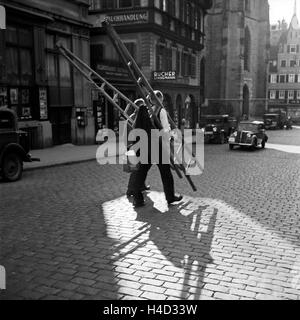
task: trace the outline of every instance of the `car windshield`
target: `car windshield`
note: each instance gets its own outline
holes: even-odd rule
[[[208,124],[219,124],[223,123],[223,119],[218,119],[220,118],[215,119],[211,118],[213,119],[207,119],[206,122]]]
[[[277,119],[278,117],[278,115],[265,115],[264,118],[267,119]]]
[[[253,131],[257,130],[257,126],[256,124],[248,123],[242,123],[240,124],[239,125],[238,130],[241,131]]]

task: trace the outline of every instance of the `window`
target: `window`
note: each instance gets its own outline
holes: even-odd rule
[[[131,55],[134,59],[135,60],[137,60],[137,50],[136,43],[134,42],[126,42],[124,43],[127,49]]]
[[[176,71],[178,75],[181,74],[181,70],[180,69],[181,63],[180,59],[181,55],[179,50],[177,50],[176,55]]]
[[[190,73],[191,77],[194,77],[195,79],[196,75],[196,56],[192,55],[191,57],[190,55],[190,68],[191,66]]]
[[[245,9],[246,11],[250,11],[250,0],[245,0]]]
[[[138,1],[130,0],[119,0],[119,8],[129,8],[135,6],[135,2],[136,2]],[[111,2],[113,2],[112,0]]]
[[[288,93],[288,98],[289,100],[293,100],[294,98],[294,91],[293,90],[289,90]]]
[[[285,75],[280,75],[279,82],[281,83],[285,83],[285,77],[286,79]]]
[[[297,81],[299,84],[300,82],[300,74],[298,74]]]
[[[166,48],[166,62],[165,69],[168,71],[172,70],[172,49],[170,48]]]
[[[283,100],[284,98],[285,100],[285,91],[284,90],[280,90],[279,93],[279,99]]]
[[[289,82],[288,80],[289,83],[294,83],[295,81],[295,74],[289,74],[289,79],[288,77]]]
[[[90,47],[90,52],[91,68],[95,70],[97,69],[99,63],[100,64],[104,59],[104,45],[102,44],[92,44]]]
[[[270,93],[270,99],[276,99],[276,91],[275,90],[271,90]]]
[[[271,74],[270,82],[273,83],[277,83],[277,74]]]
[[[297,90],[297,100],[300,100],[300,90]]]
[[[296,45],[290,45],[290,51],[288,52],[292,53],[296,53]]]
[[[287,60],[281,60],[280,66],[282,67],[286,67],[287,66],[286,61]]]
[[[250,33],[248,27],[245,30],[245,38],[244,55],[244,70],[249,71],[250,71],[250,66],[251,48],[251,40]]]
[[[56,41],[60,41],[66,48],[71,49],[71,43],[70,38],[67,38],[52,34],[47,34],[46,39],[46,43],[47,45],[46,54],[47,76],[49,85],[56,86],[71,87],[72,83],[71,82],[71,70],[69,62],[62,56],[57,54],[57,53],[54,49]]]
[[[8,25],[6,31],[6,67],[9,86],[8,95],[8,106],[16,112],[19,118],[23,120],[28,119],[32,119],[33,113],[32,88],[34,84],[33,59],[33,38],[32,29],[22,26]]]
[[[49,100],[49,106],[73,106],[73,88],[71,67],[68,61],[61,55],[59,55],[57,51],[53,49],[56,42],[59,41],[67,48],[72,51],[71,44],[71,38],[63,36],[56,34],[46,34],[46,71],[47,79],[49,87],[49,97],[52,97]]]
[[[290,67],[295,67],[297,65],[297,61],[295,60],[290,60]]]
[[[163,69],[163,59],[164,51],[164,47],[165,46],[158,44],[156,48],[156,68],[157,70],[162,71]]]

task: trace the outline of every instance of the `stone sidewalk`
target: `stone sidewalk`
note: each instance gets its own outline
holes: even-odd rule
[[[78,163],[92,160],[96,159],[97,151],[100,145],[83,145],[79,146],[71,144],[66,144],[43,149],[33,150],[30,152],[33,158],[40,158],[40,161],[36,161],[29,163],[24,163],[24,170],[31,170],[35,169],[51,167],[59,165],[64,165]],[[122,151],[117,153],[117,148],[115,153],[110,155],[124,154],[124,146],[119,146],[118,151]]]

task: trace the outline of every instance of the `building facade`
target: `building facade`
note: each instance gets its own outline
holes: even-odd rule
[[[265,111],[267,104],[267,72],[269,48],[269,6],[267,0],[214,0],[212,8],[208,11],[207,22],[207,39],[205,63],[206,76],[205,79],[205,96],[206,100],[202,108],[203,114],[214,114],[227,113],[238,118],[243,116],[252,117],[261,117]]]
[[[116,30],[154,89],[160,89],[164,94],[165,99],[164,103],[174,121],[180,123],[182,119],[186,119],[186,126],[195,127],[199,121],[199,108],[203,100],[203,91],[201,95],[201,61],[203,57],[204,39],[204,20],[207,10],[211,5],[211,1],[181,0],[90,0],[90,20],[94,27],[91,33],[91,61],[92,67],[109,81],[115,85],[131,99],[135,99],[137,95],[135,84],[131,80],[112,44],[101,26],[101,22],[105,19],[109,20]],[[105,125],[113,129],[117,125],[118,115],[99,94],[95,93],[93,102],[95,111],[99,116],[95,123],[101,128]]]
[[[6,30],[0,30],[0,106],[7,106],[17,113],[19,121],[19,128],[28,131],[30,135],[32,148],[42,148],[54,145],[66,143],[82,144],[93,143],[95,138],[93,116],[91,106],[91,91],[89,86],[78,73],[72,69],[66,59],[59,54],[54,46],[58,40],[89,64],[90,52],[88,14],[88,0],[54,0],[50,1],[36,0],[1,0],[1,4],[6,8]],[[79,124],[76,120],[76,116],[80,111],[85,117],[85,125]]]
[[[289,26],[283,21],[271,26],[271,53],[269,65],[268,102],[268,112],[276,112],[280,110],[285,111],[293,120],[300,121],[300,27],[296,12],[296,5],[295,7],[295,11]]]

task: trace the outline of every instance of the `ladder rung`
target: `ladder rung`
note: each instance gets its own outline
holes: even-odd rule
[[[104,81],[101,86],[101,89],[104,90],[106,83]]]
[[[129,108],[132,106],[130,105],[132,104],[128,103],[124,111],[124,113],[126,113],[127,114],[129,110]]]
[[[143,80],[140,76],[140,78],[138,78],[137,83],[140,84],[141,84]]]
[[[117,93],[115,93],[113,99],[114,102],[117,102],[119,94]]]

